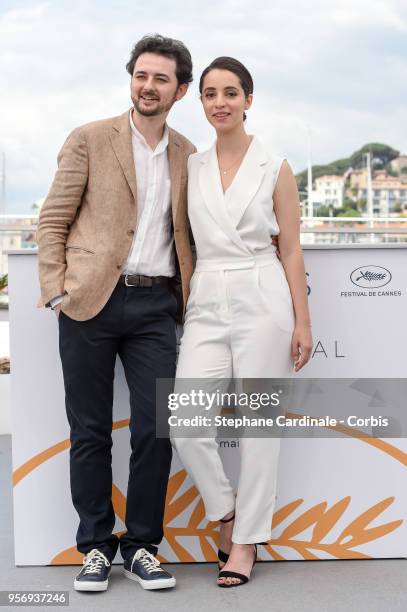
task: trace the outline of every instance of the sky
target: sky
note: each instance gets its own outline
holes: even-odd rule
[[[272,3],[267,0],[179,0],[119,1],[89,0],[60,0],[51,2],[0,0],[0,151],[6,154],[6,213],[29,213],[32,203],[46,195],[56,169],[56,156],[71,129],[87,122],[120,114],[130,107],[130,78],[125,69],[133,44],[144,35],[155,32],[182,40],[191,51],[194,64],[194,80],[185,98],[174,105],[167,122],[189,138],[201,151],[209,147],[216,136],[203,115],[197,87],[201,72],[216,56],[225,55],[236,57],[246,65],[254,79],[254,102],[248,114],[247,132],[258,136],[273,153],[287,157],[295,173],[303,170],[307,163],[307,128],[311,135],[313,164],[322,164],[348,155],[368,142],[383,142],[407,154],[407,2],[403,0],[288,0]]]

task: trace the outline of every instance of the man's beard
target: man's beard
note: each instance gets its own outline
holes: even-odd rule
[[[132,100],[134,107],[139,114],[143,116],[157,116],[164,113],[168,112],[171,108],[176,100],[176,96],[174,96],[172,100],[167,104],[162,105],[158,104],[155,108],[145,108],[141,107],[140,103],[139,98],[132,98]]]

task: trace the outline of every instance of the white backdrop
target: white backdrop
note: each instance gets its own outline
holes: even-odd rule
[[[283,439],[280,457],[277,500],[271,541],[258,549],[261,559],[305,559],[406,557],[407,535],[407,443],[406,439],[364,440],[345,436],[320,439]],[[51,311],[36,308],[39,291],[36,254],[24,252],[9,255],[9,270],[13,451],[15,556],[16,565],[80,563],[82,557],[75,551],[75,536],[78,520],[70,500],[68,450],[69,432],[65,414],[62,374],[59,358],[57,320]],[[402,248],[313,248],[304,250],[310,293],[310,303],[315,348],[312,360],[299,376],[351,378],[370,377],[407,377],[405,347],[407,343],[406,311],[407,250]],[[174,454],[168,494],[165,522],[165,538],[159,552],[162,560],[174,561],[215,560],[217,524],[206,522],[200,497]],[[129,440],[127,421],[129,416],[128,393],[121,365],[118,361],[115,385],[113,466],[114,476],[113,498],[117,519],[115,532],[123,531],[124,499],[128,474]],[[223,459],[232,478],[235,482],[238,466],[238,448],[222,447]]]

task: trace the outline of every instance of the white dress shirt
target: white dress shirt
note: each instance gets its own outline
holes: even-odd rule
[[[129,255],[122,269],[122,274],[139,274],[149,276],[164,276],[171,277],[175,275],[175,258],[173,246],[174,239],[171,224],[172,220],[171,211],[171,184],[167,151],[168,147],[168,128],[165,124],[163,136],[153,151],[150,147],[144,137],[136,128],[132,119],[132,112],[130,111],[129,118],[132,136],[133,155],[137,185],[137,226]],[[58,296],[49,301],[52,308],[62,302],[63,296]]]
[[[171,184],[167,151],[168,147],[168,127],[165,126],[162,138],[153,151],[150,147],[144,137],[135,127],[130,110],[130,121],[137,187],[137,202],[138,222],[131,249],[127,260],[123,267],[122,274],[140,274],[148,276],[164,276],[171,277],[175,275],[175,265],[173,244],[174,240],[171,225],[172,220],[171,211]]]

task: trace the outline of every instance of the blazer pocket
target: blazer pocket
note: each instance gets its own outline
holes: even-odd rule
[[[66,245],[65,248],[67,250],[74,250],[85,252],[91,254],[95,254],[95,252],[87,248],[79,246],[73,245]]]

